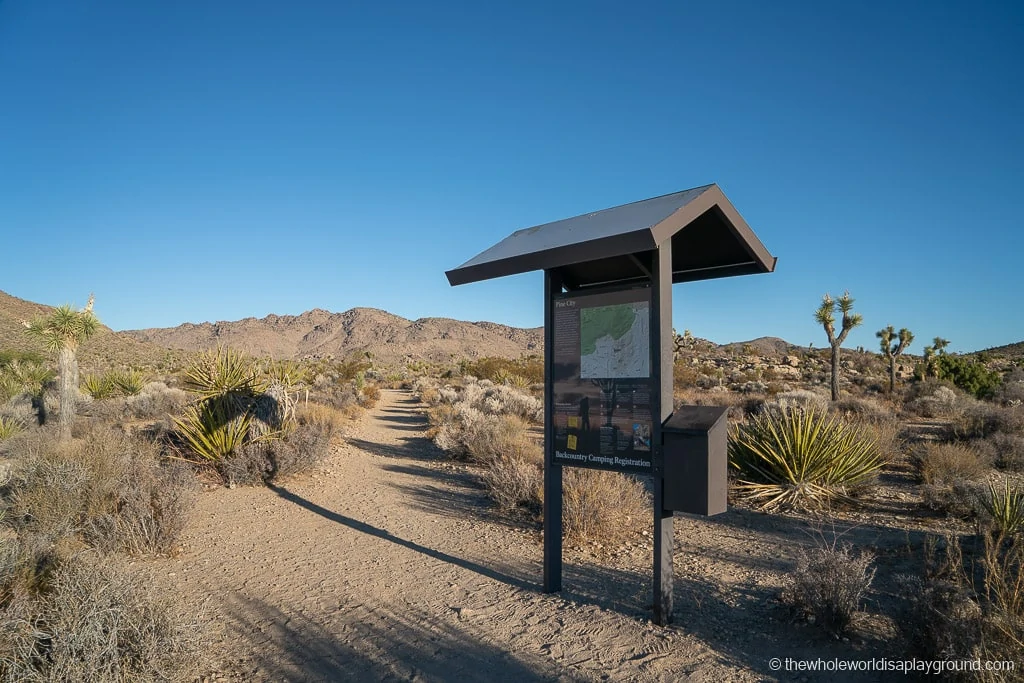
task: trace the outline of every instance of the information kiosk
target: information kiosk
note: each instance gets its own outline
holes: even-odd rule
[[[672,581],[673,511],[712,515],[726,510],[725,408],[685,406],[673,414],[672,284],[730,276],[773,272],[776,262],[718,187],[713,184],[520,230],[446,274],[452,286],[537,270],[544,271],[544,452],[544,592],[558,592],[562,584],[562,470],[564,466],[596,468],[652,477],[654,496],[654,621],[663,626],[672,620]]]

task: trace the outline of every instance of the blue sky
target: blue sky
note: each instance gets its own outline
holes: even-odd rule
[[[0,290],[47,304],[83,303],[94,290],[101,319],[115,330],[369,305],[409,318],[440,316],[537,327],[542,321],[540,273],[451,288],[443,274],[519,228],[717,181],[779,262],[775,274],[675,285],[674,325],[721,343],[772,334],[800,344],[826,345],[812,314],[824,292],[850,291],[866,321],[846,344],[876,347],[875,331],[889,324],[915,332],[914,352],[938,334],[962,352],[1024,340],[1024,237],[1024,6],[1017,2],[778,3],[511,3],[175,2],[0,0]]]

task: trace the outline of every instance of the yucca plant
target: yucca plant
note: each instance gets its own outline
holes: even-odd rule
[[[90,396],[94,399],[99,400],[105,399],[111,397],[114,393],[116,388],[114,383],[109,375],[86,374],[82,379],[81,388]]]
[[[7,367],[7,373],[25,388],[35,393],[41,390],[42,386],[55,377],[54,371],[43,363],[17,360],[13,360]]]
[[[17,421],[11,418],[3,416],[0,416],[0,441],[2,441],[21,431],[22,427]]]
[[[998,489],[993,485],[989,484],[989,494],[982,499],[982,506],[991,517],[996,530],[1006,536],[1011,536],[1024,530],[1024,489],[1010,486],[1010,481],[1005,479],[1003,489]]]
[[[199,399],[213,399],[233,396],[250,397],[257,392],[259,369],[256,363],[241,352],[225,347],[219,347],[215,350],[205,352],[194,358],[185,372],[184,386],[198,395]]]
[[[309,381],[307,369],[292,361],[285,360],[279,361],[270,360],[263,366],[263,376],[268,384],[276,384],[288,391],[292,391]]]
[[[247,443],[252,416],[247,413],[233,416],[220,401],[204,401],[187,408],[182,418],[173,419],[180,434],[184,437],[193,453],[202,460],[216,464],[234,455]]]
[[[3,370],[0,370],[0,402],[5,402],[14,396],[20,393],[24,390],[24,386],[17,378]]]
[[[826,507],[836,500],[849,501],[852,493],[872,479],[884,462],[873,439],[834,416],[812,409],[793,409],[779,412],[771,411],[757,415],[748,423],[735,426],[730,436],[728,449],[730,465],[738,474],[737,491],[765,511],[796,509],[812,510]]]
[[[128,368],[123,370],[112,372],[109,376],[109,380],[116,389],[126,396],[135,396],[142,392],[147,380],[145,373],[139,369],[133,368]]]

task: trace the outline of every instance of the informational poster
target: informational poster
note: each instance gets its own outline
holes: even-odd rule
[[[554,460],[560,464],[628,472],[652,473],[651,437],[652,423],[651,397],[656,388],[652,378],[651,291],[648,287],[581,294],[570,293],[557,296],[553,303],[553,388]]]

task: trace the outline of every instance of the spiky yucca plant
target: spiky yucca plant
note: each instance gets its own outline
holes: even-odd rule
[[[874,441],[864,433],[852,427],[837,417],[815,410],[792,409],[784,411],[769,411],[757,415],[748,423],[733,428],[729,441],[729,465],[737,472],[739,479],[736,490],[765,511],[825,508],[835,500],[849,501],[852,492],[870,481],[884,462]]]
[[[80,345],[99,330],[101,324],[92,311],[94,298],[91,294],[87,306],[81,310],[77,310],[69,305],[60,306],[47,315],[29,323],[24,323],[29,335],[41,340],[51,352],[56,353],[58,358],[59,396],[60,413],[58,422],[61,439],[69,439],[76,408],[75,402],[79,379],[78,375],[77,352]]]
[[[123,370],[112,372],[109,376],[110,381],[116,389],[126,396],[135,396],[142,392],[147,380],[145,373],[141,370],[134,368],[128,368]]]
[[[105,399],[111,397],[114,393],[116,388],[109,374],[102,375],[92,374],[86,374],[82,379],[81,386],[84,391],[94,399],[99,400]]]
[[[185,386],[198,395],[200,400],[232,397],[232,395],[247,398],[258,392],[259,369],[257,363],[239,351],[225,347],[219,347],[215,350],[201,353],[191,362],[185,372]]]
[[[1009,480],[1005,480],[1003,489],[998,489],[993,485],[989,484],[989,494],[982,499],[982,504],[986,512],[991,516],[997,531],[1008,537],[1024,530],[1024,489],[1009,486]]]
[[[0,416],[0,441],[4,440],[21,431],[22,427],[17,421],[11,418],[3,416]]]
[[[204,401],[188,407],[182,417],[173,419],[179,432],[185,439],[193,452],[203,460],[216,464],[234,455],[248,442],[252,416],[247,413],[233,416],[222,403],[215,401]]]

